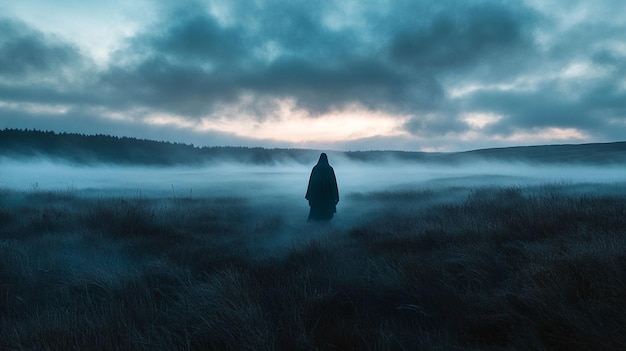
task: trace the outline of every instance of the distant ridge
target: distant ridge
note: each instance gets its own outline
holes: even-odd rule
[[[499,160],[542,163],[576,163],[595,164],[618,163],[626,163],[626,142],[621,142],[549,145],[523,146],[483,149],[462,152],[455,154],[460,158],[471,157],[475,157],[487,160]]]
[[[320,150],[280,148],[242,147],[199,147],[189,144],[104,135],[90,135],[33,130],[5,129],[0,131],[0,157],[19,159],[49,158],[81,164],[107,163],[129,165],[153,165],[158,166],[195,165],[226,161],[259,164],[267,164],[285,162],[296,162],[304,164],[314,163],[319,155]],[[412,161],[416,162],[455,163],[486,161],[543,163],[626,164],[626,142],[525,146],[482,149],[451,153],[436,153],[401,151],[325,151],[336,156],[340,155],[356,161],[371,162],[390,160]]]

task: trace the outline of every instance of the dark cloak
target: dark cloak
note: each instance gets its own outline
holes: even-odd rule
[[[339,201],[339,194],[334,169],[329,165],[327,155],[322,153],[317,163],[312,169],[305,198],[309,201],[310,209],[308,220],[330,220],[336,212],[336,205]]]

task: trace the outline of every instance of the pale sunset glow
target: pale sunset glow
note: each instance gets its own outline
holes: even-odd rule
[[[204,117],[197,120],[184,118],[170,114],[154,114],[143,117],[143,122],[152,125],[191,130],[197,132],[223,132],[246,138],[252,138],[291,142],[295,144],[314,142],[332,142],[338,140],[355,140],[363,138],[409,135],[402,128],[402,124],[410,117],[405,117],[385,114],[384,112],[370,111],[357,106],[351,106],[351,110],[335,111],[317,116],[308,116],[305,111],[295,109],[292,104],[283,102],[279,111],[282,115],[260,120],[245,115],[216,117],[212,116]],[[109,117],[115,118],[116,114]]]
[[[626,133],[626,41],[623,30],[626,20],[612,14],[626,12],[626,2],[603,0],[588,4],[583,2],[523,0],[518,2],[449,0],[434,6],[428,2],[386,0],[301,2],[220,0],[180,1],[110,1],[104,2],[23,0],[0,2],[0,126],[93,134],[111,134],[207,145],[238,145],[340,148],[458,151],[485,147],[537,143],[621,141]]]
[[[400,129],[403,120],[389,116],[381,116],[374,114],[343,113],[345,114],[327,115],[316,117],[304,117],[286,118],[280,121],[270,120],[261,121],[249,120],[206,120],[202,125],[202,130],[222,131],[245,137],[288,141],[297,144],[307,142],[332,142],[338,140],[351,140],[379,136],[390,136],[407,134]]]
[[[470,126],[477,129],[481,129],[488,125],[499,121],[502,117],[494,114],[488,113],[469,113],[463,120]]]

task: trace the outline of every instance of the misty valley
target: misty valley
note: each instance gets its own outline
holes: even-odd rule
[[[385,158],[371,163],[331,153],[329,159],[336,172],[340,198],[334,218],[327,222],[307,221],[308,205],[304,197],[314,158],[308,164],[288,160],[266,164],[225,161],[194,165],[118,165],[110,163],[79,164],[45,157],[22,159],[4,157],[0,162],[0,350],[120,349],[135,350],[399,350],[403,349],[438,350],[619,350],[626,342],[626,261],[626,166],[618,164],[598,165],[481,161],[454,163],[427,163]]]
[[[180,0],[86,1],[0,0],[0,351],[182,350],[441,351],[626,351],[626,16],[626,0],[444,0],[318,0]]]

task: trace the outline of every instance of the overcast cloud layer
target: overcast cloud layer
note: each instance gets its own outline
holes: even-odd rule
[[[97,5],[75,0],[61,2],[0,0],[0,126],[86,133],[103,133],[208,145],[284,146],[353,149],[461,150],[508,145],[597,142],[623,140],[626,133],[626,18],[626,3],[620,0],[589,1],[392,1],[278,1],[274,0],[167,2],[137,1],[130,5],[119,0]],[[307,133],[302,128],[329,120],[310,138],[289,136]],[[359,127],[349,136],[336,132]]]

